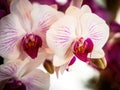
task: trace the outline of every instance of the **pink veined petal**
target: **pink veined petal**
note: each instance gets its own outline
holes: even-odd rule
[[[55,9],[51,7],[50,6],[37,4],[35,4],[37,3],[33,4],[33,8],[31,14],[33,21],[34,25],[32,29],[32,30],[36,30],[36,29],[43,33],[45,33],[53,23],[61,17],[63,16],[63,13],[58,11]]]
[[[36,69],[34,70],[21,78],[21,81],[25,84],[26,88],[26,90],[49,90],[50,82],[50,77],[48,73],[44,73],[44,72],[38,69]]]
[[[20,62],[13,62],[11,63],[7,63],[0,66],[0,81],[7,79],[8,79],[15,76],[17,72],[18,68],[19,70]]]
[[[19,19],[19,20],[21,24],[25,31],[26,30],[28,33],[31,29],[32,22],[31,15],[32,5],[29,0],[12,0],[10,7],[10,9],[11,13],[15,14]]]
[[[26,58],[23,63],[24,63],[23,67],[19,70],[18,75],[19,77],[23,77],[21,76],[26,75],[32,71],[34,71],[34,69],[38,67],[40,65],[42,64],[40,63],[43,63],[45,59],[46,59],[48,55],[45,53],[39,53],[37,58],[34,60],[30,60],[30,58]]]
[[[83,5],[80,10],[79,8],[72,6],[68,7],[68,8],[65,13],[66,15],[70,15],[74,17],[77,21],[76,28],[75,27],[76,33],[77,36],[81,36],[82,31],[81,28],[81,21],[80,23],[81,16],[85,14],[86,13],[91,13],[91,10],[88,5]]]
[[[46,37],[47,35],[46,39],[47,37],[47,43],[50,48],[56,55],[60,57],[64,57],[67,58],[67,55],[65,55],[71,52],[67,52],[72,48],[71,44],[72,46],[72,43],[76,37],[75,34],[75,27],[76,23],[74,18],[70,16],[66,16],[62,18],[53,24],[47,32]]]
[[[50,6],[37,4],[35,4],[37,3],[33,4],[33,11],[32,9],[31,15],[33,20],[33,24],[32,31],[36,34],[40,36],[42,39],[44,48],[45,47],[47,47],[46,42],[46,32],[53,23],[61,17],[63,16],[63,13],[61,12],[59,12],[55,9],[51,7]]]
[[[93,41],[94,47],[94,48],[98,49],[97,48],[99,49],[103,47],[107,40],[109,36],[109,27],[108,26],[103,19],[92,13],[87,13],[83,15],[80,20],[81,20],[82,34],[81,36],[84,38],[89,38]]]
[[[18,48],[19,44],[18,46],[19,39],[20,39],[22,35],[24,35],[25,32],[20,25],[18,20],[15,15],[11,14],[7,16],[2,18],[0,21],[0,55],[4,57],[5,58],[10,58],[10,57],[14,59],[19,57],[20,53]],[[14,54],[14,57],[10,56]]]

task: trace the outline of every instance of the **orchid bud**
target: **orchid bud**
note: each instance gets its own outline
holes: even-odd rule
[[[94,66],[100,69],[105,69],[107,65],[106,59],[104,58],[91,58],[90,60],[92,61],[90,63]]]
[[[54,68],[53,63],[49,60],[45,60],[44,65],[43,63],[45,70],[46,68],[47,72],[49,72],[51,74],[55,73],[54,72]]]

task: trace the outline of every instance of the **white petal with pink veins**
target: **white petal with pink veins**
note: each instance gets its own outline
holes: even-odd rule
[[[71,47],[72,43],[76,37],[75,33],[75,29],[76,25],[75,27],[76,22],[74,18],[70,16],[66,16],[64,17],[52,25],[48,31],[47,32],[47,43],[48,45],[55,54],[61,57],[64,57],[67,52],[69,48],[73,48]]]
[[[32,23],[31,16],[32,5],[29,0],[14,0],[11,2],[10,9],[11,13],[15,14],[19,19],[20,22],[22,26],[27,32],[31,31],[31,27]]]
[[[21,63],[19,62],[16,62],[12,63],[8,63],[0,66],[0,81],[5,80],[11,78],[15,76],[19,68]]]
[[[26,64],[22,67],[24,68],[20,70],[18,74],[19,78],[20,77],[24,74],[25,75],[31,72],[32,71],[34,71],[34,69],[41,65],[48,56],[46,53],[39,53],[38,57],[34,60],[33,60],[30,58],[29,57],[24,60],[24,61],[22,62]]]
[[[82,29],[81,27],[82,32],[82,36],[80,35],[82,37],[86,39],[86,38],[90,38],[93,42],[94,43],[94,47],[99,49],[103,47],[107,40],[109,36],[109,27],[108,26],[103,19],[92,13],[88,13],[84,14],[81,18],[81,25]]]
[[[53,23],[61,17],[63,16],[63,13],[61,12],[59,12],[55,9],[49,6],[45,5],[33,4],[33,9],[31,13],[31,16],[33,20],[33,24],[32,29],[33,32],[41,37],[43,42],[43,46],[46,47],[46,38],[45,40],[46,36],[46,32]]]
[[[91,10],[88,5],[83,5],[80,10],[79,8],[72,6],[68,7],[68,9],[67,9],[65,14],[68,15],[70,15],[74,17],[77,21],[77,23],[75,28],[77,37],[80,36],[81,36],[82,31],[81,30],[81,21],[80,23],[82,15],[84,15],[86,13],[91,13]],[[71,25],[72,25],[72,24],[71,23]]]
[[[55,9],[49,6],[45,5],[40,5],[35,3],[34,5],[33,3],[33,8],[31,14],[33,21],[33,26],[32,30],[34,31],[35,30],[39,30],[39,32],[44,33],[46,32],[53,23],[61,17],[63,16],[63,13],[58,11]]]
[[[35,69],[35,70],[27,74],[21,78],[22,82],[25,84],[26,88],[26,90],[49,90],[50,82],[50,77],[48,73],[44,73],[44,72],[38,69]]]
[[[21,36],[25,34],[25,32],[21,26],[16,16],[12,14],[9,15],[5,17],[0,20],[0,55],[6,58],[10,56],[11,53],[11,55],[15,54],[15,57],[13,59],[17,58],[18,56],[19,58],[19,53],[20,55],[18,48],[18,43],[20,40]]]

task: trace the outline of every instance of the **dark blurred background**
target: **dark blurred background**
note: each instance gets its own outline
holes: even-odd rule
[[[0,55],[0,64],[3,64],[3,59]]]

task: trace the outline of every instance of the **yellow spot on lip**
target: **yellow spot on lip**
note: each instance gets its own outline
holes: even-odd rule
[[[26,41],[26,46],[27,48],[34,47],[36,46],[36,42],[33,36],[30,36],[29,40]]]
[[[78,46],[76,50],[75,49],[75,53],[82,52],[80,53],[84,53],[85,49],[84,46]]]

